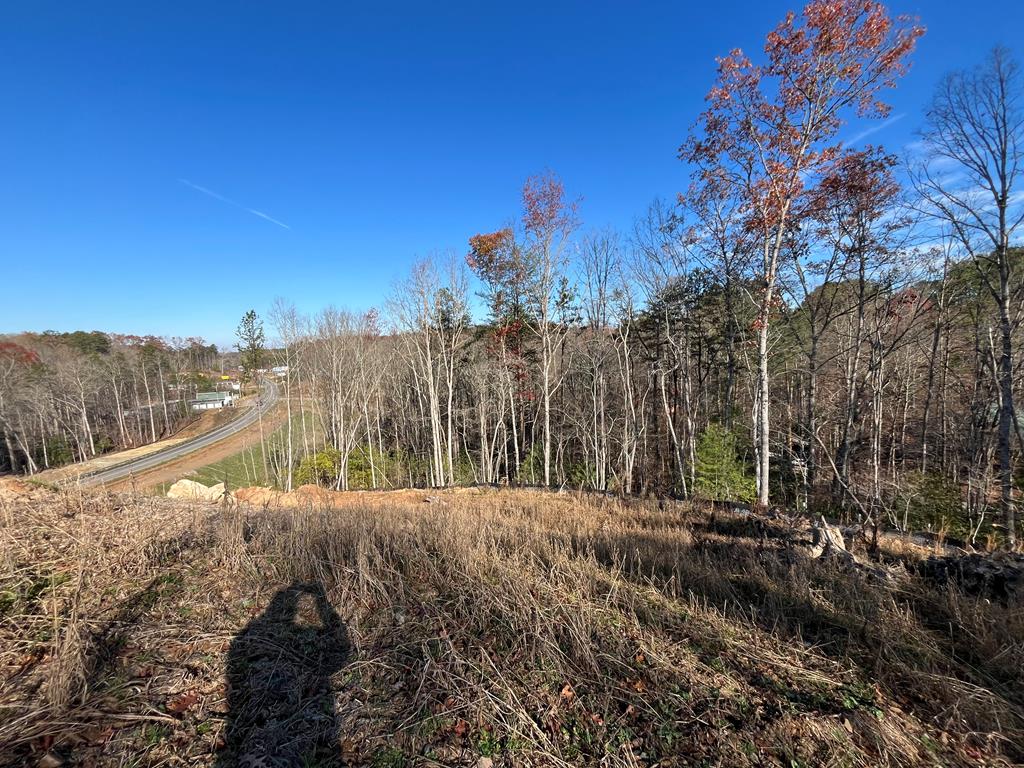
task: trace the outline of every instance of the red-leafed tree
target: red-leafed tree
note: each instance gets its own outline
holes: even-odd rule
[[[523,318],[527,276],[527,267],[511,226],[493,232],[475,235],[469,238],[470,251],[466,258],[467,264],[484,285],[483,297],[487,302],[492,321],[498,331]]]
[[[551,485],[552,445],[551,404],[561,382],[558,367],[559,351],[567,329],[563,316],[571,300],[566,274],[568,241],[577,227],[576,202],[566,200],[563,183],[553,174],[549,172],[528,178],[522,190],[522,239],[518,242],[512,227],[472,237],[467,263],[483,282],[503,354],[518,355],[521,331],[528,328],[539,342],[539,370],[544,485]]]
[[[523,343],[528,268],[512,227],[506,227],[494,232],[475,235],[469,239],[470,251],[466,258],[467,264],[484,286],[483,297],[487,303],[494,328],[491,349],[501,363],[503,397],[507,397],[509,408],[515,473],[519,472],[521,461],[520,438],[522,429],[518,402],[530,393],[522,391],[527,379]]]
[[[869,311],[882,293],[895,289],[893,269],[909,223],[900,213],[901,189],[893,174],[896,158],[873,146],[860,151],[845,151],[826,169],[815,189],[805,198],[800,214],[808,220],[805,229],[817,244],[816,254],[804,263],[794,262],[793,298],[803,307],[804,330],[797,332],[807,357],[805,402],[806,462],[805,481],[808,493],[814,487],[818,448],[818,380],[822,371],[821,343],[832,325],[842,316],[852,314],[844,369],[845,413],[840,422],[838,447],[831,463],[834,469],[833,493],[841,500],[850,494],[849,461],[855,435],[859,432],[860,391],[873,385],[861,379],[866,365],[873,378],[880,378],[882,362],[888,350],[880,345],[872,345],[869,360],[862,360],[862,349],[871,331]],[[873,465],[872,513],[880,503],[879,469],[876,455]],[[880,435],[873,432],[873,449],[877,448]]]
[[[39,362],[39,357],[37,353],[15,342],[4,341],[0,341],[0,357],[18,364],[29,365],[34,364]]]
[[[769,427],[769,328],[777,298],[777,279],[789,229],[794,228],[799,201],[818,174],[835,158],[841,148],[837,133],[849,113],[862,117],[884,117],[890,108],[878,98],[881,89],[893,87],[908,68],[907,59],[923,29],[906,17],[893,18],[882,4],[865,0],[812,0],[798,16],[792,12],[766,37],[764,64],[754,64],[739,48],[719,60],[717,82],[707,96],[708,106],[679,155],[697,168],[696,185],[727,178],[743,207],[747,228],[760,241],[756,330],[757,343],[757,383],[755,392],[754,421],[759,505],[768,504],[770,454]]]

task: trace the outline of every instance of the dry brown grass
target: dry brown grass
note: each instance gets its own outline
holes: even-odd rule
[[[510,491],[397,496],[339,509],[227,509],[160,499],[34,492],[0,500],[0,665],[0,754],[19,765],[47,755],[81,765],[204,765],[229,763],[221,751],[230,718],[224,668],[231,643],[288,584],[320,584],[348,634],[347,662],[330,676],[329,691],[337,733],[324,764],[391,766],[476,764],[481,755],[507,766],[840,765],[1006,765],[1024,758],[1024,611],[933,586],[909,574],[892,584],[801,556],[783,525],[676,504]]]

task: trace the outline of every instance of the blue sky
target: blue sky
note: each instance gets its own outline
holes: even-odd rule
[[[587,226],[627,228],[654,197],[670,198],[686,185],[686,168],[674,157],[714,76],[714,57],[736,46],[759,52],[765,34],[795,3],[588,2],[438,3],[174,2],[10,2],[0,4],[0,83],[4,106],[0,129],[0,331],[93,329],[165,335],[201,335],[220,344],[230,343],[240,315],[251,306],[263,313],[278,295],[311,312],[331,303],[361,309],[378,305],[415,258],[434,252],[464,252],[469,235],[499,227],[516,214],[521,183],[530,174],[550,168],[562,177]],[[935,83],[946,70],[978,63],[995,42],[1015,46],[1024,28],[1024,4],[1018,0],[918,2],[889,4],[895,12],[918,14],[927,28],[910,74],[890,97],[894,117],[869,139],[895,150],[912,140]],[[852,138],[873,126],[854,125],[846,133]]]

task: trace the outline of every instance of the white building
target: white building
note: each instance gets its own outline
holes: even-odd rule
[[[238,396],[233,392],[202,392],[197,394],[197,399],[190,402],[191,409],[197,411],[223,408],[233,406]]]

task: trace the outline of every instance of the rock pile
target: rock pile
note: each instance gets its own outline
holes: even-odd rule
[[[853,530],[846,531],[838,526],[829,524],[822,516],[811,525],[811,539],[809,543],[804,540],[805,553],[813,559],[828,559],[852,570],[858,571],[873,579],[888,583],[894,583],[902,580],[907,575],[903,566],[891,565],[869,559],[850,550],[850,545],[857,531]],[[852,539],[848,544],[847,535]]]
[[[835,557],[845,561],[853,561],[853,556],[848,550],[842,532],[839,527],[828,524],[822,516],[812,527],[812,540],[807,553],[814,559],[828,556]]]

